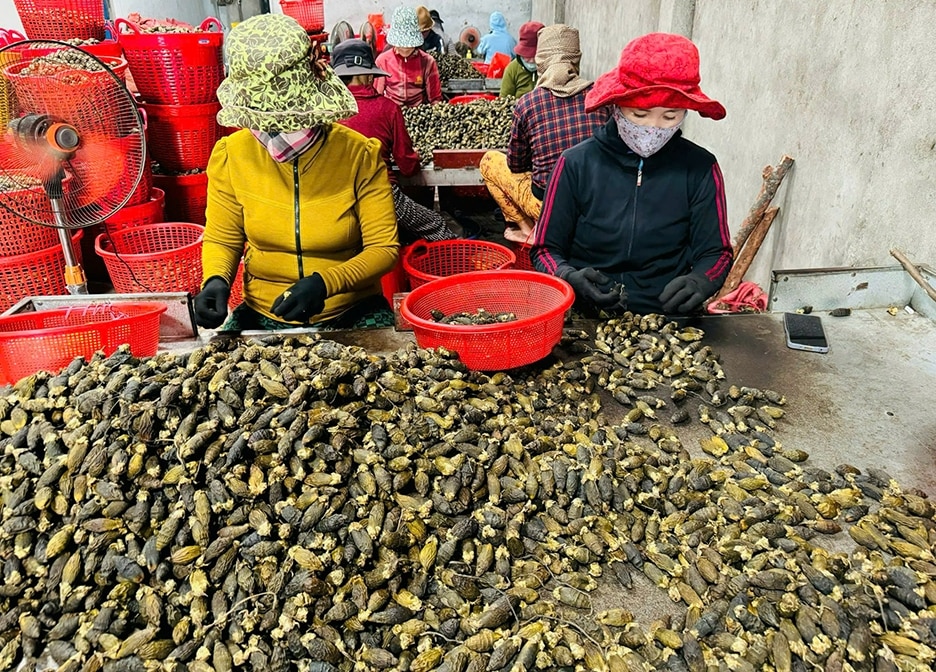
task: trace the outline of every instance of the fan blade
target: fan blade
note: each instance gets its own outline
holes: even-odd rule
[[[66,170],[76,178],[77,183],[67,191],[67,195],[79,208],[97,202],[103,211],[115,206],[119,206],[124,197],[132,190],[142,171],[141,155],[142,139],[141,135],[129,135],[119,139],[98,133],[82,136],[81,146],[72,159],[68,161]]]

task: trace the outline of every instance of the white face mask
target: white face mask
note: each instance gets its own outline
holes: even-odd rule
[[[667,128],[639,125],[626,118],[623,112],[618,107],[614,106],[613,115],[620,137],[631,150],[643,158],[646,158],[658,152],[677,132],[685,119],[685,114],[677,125]]]

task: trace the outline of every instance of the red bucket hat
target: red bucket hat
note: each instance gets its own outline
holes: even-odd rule
[[[696,110],[703,116],[718,120],[725,117],[726,111],[721,104],[705,95],[700,89],[699,56],[698,49],[690,40],[680,35],[665,33],[651,33],[635,39],[628,43],[622,51],[617,68],[599,77],[586,97],[586,111],[590,112],[607,105],[642,108],[663,107]]]
[[[518,43],[514,50],[515,54],[520,56],[525,59],[530,60],[535,58],[538,40],[538,33],[545,26],[542,22],[532,21],[522,24],[519,30],[519,36]]]

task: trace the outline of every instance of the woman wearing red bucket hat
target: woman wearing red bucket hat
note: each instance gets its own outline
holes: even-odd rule
[[[655,32],[631,41],[623,50],[617,67],[599,78],[586,98],[586,111],[610,106],[613,118],[590,139],[563,153],[549,180],[531,258],[537,269],[563,277],[574,287],[580,304],[586,311],[691,313],[722,286],[733,260],[728,228],[723,178],[715,156],[685,138],[679,129],[690,109],[716,121],[726,116],[724,107],[701,91],[698,48],[686,37]]]

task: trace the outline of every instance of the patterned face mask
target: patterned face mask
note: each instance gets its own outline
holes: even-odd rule
[[[620,137],[631,150],[643,158],[647,158],[660,150],[677,132],[685,119],[685,114],[678,124],[669,128],[661,128],[653,126],[641,126],[627,119],[619,107],[613,106],[613,115]]]

